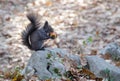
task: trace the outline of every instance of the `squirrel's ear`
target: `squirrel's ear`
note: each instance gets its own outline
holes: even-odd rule
[[[44,26],[48,26],[48,21],[45,21],[45,22]]]
[[[49,26],[48,21],[45,21],[44,25],[44,29],[47,29]]]

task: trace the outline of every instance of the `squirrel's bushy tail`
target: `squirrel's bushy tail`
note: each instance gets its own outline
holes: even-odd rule
[[[38,14],[31,13],[27,15],[27,17],[30,21],[32,23],[28,24],[28,25],[24,31],[22,33],[22,43],[28,47],[30,49],[32,49],[29,39],[30,35],[36,30],[40,27],[40,21],[39,23],[40,18],[38,18]]]

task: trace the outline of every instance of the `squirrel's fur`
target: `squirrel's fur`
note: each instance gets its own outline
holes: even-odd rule
[[[53,28],[49,25],[47,21],[45,23],[43,27],[41,27],[40,20],[39,16],[37,14],[31,13],[27,15],[28,20],[29,18],[30,23],[22,33],[22,40],[23,44],[27,46],[29,49],[37,51],[37,50],[41,50],[44,49],[44,40],[46,40],[50,38],[54,39],[56,37],[50,37],[51,35],[49,34],[54,32]]]

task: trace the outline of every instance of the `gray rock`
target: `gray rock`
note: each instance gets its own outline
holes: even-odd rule
[[[71,60],[76,61],[74,62],[78,65],[81,65],[80,58],[80,56],[78,55],[69,54],[67,51],[62,49],[56,48],[51,49],[47,48],[47,50],[50,50],[54,52],[55,53],[59,53],[63,59],[65,56],[66,56],[70,58]]]
[[[116,43],[111,43],[109,44],[104,48],[100,51],[100,54],[104,54],[102,55],[106,54],[110,54],[111,58],[114,60],[120,60],[120,46]]]
[[[56,61],[52,63],[49,69],[49,71],[53,74],[55,78],[59,75],[61,76],[61,74],[64,74],[66,72],[65,67],[63,64],[57,61]]]
[[[78,55],[74,55],[70,54],[69,57],[70,59],[74,61],[77,65],[81,65],[80,58],[80,56]]]
[[[47,70],[47,66],[48,60],[46,59],[47,55],[48,52],[46,51],[38,51],[33,54],[32,55],[30,59],[29,60],[27,67],[25,69],[25,74],[24,72],[25,76],[26,76],[26,75],[30,77],[31,74],[32,77],[32,74],[36,74],[37,75],[39,79],[43,79],[43,80],[51,77],[52,76],[50,72]],[[30,74],[31,73],[31,70],[32,72],[34,68],[34,73]],[[31,68],[31,69],[30,70],[30,68]]]
[[[66,50],[58,48],[46,48],[46,50],[51,51],[55,53],[58,53],[63,57],[67,55],[68,57],[69,54]]]
[[[33,75],[37,75],[40,80],[45,80],[51,78],[61,77],[68,69],[64,64],[65,64],[63,61],[63,59],[67,59],[65,58],[75,61],[79,66],[80,64],[80,60],[79,56],[74,55],[70,55],[67,51],[57,48],[53,49],[47,48],[47,49],[42,51],[41,49],[41,51],[37,51],[32,54],[30,59],[29,60],[27,65],[22,74],[24,74],[27,79],[28,76],[28,78]]]
[[[88,64],[90,70],[98,77],[105,78],[109,78],[109,77],[114,80],[111,81],[120,81],[120,69],[117,67],[108,63],[103,59],[97,56],[86,56],[86,57]]]

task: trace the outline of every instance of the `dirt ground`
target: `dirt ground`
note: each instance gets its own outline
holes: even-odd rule
[[[94,52],[94,50],[97,55],[99,55],[100,48],[101,49],[106,45],[111,42],[116,42],[120,43],[120,0],[0,0],[0,72],[5,70],[9,68],[12,68],[16,66],[22,66],[26,64],[28,59],[31,55],[31,51],[21,43],[21,33],[25,28],[29,22],[26,16],[27,13],[32,12],[38,13],[42,18],[41,17],[41,22],[44,23],[46,19],[52,26],[54,28],[58,35],[57,39],[46,41],[50,48],[51,47],[57,47],[68,50],[71,54],[90,54]]]

